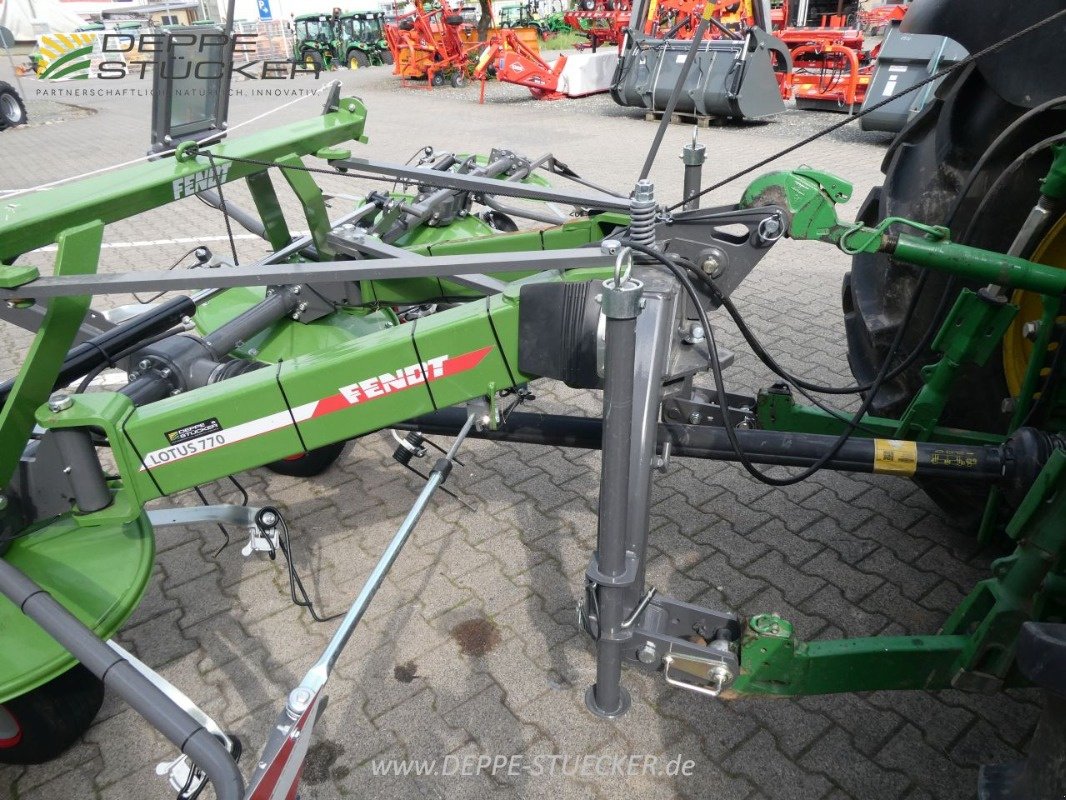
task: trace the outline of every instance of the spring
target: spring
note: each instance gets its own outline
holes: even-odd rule
[[[657,207],[654,197],[654,187],[651,181],[644,179],[638,181],[630,202],[630,212],[631,220],[629,237],[633,242],[649,247],[654,247],[656,242],[655,227],[657,212]],[[646,263],[649,257],[636,254],[634,260],[639,263]]]

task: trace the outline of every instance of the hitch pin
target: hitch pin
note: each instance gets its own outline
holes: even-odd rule
[[[643,612],[650,603],[657,591],[655,587],[651,587],[641,599],[630,616],[621,623],[621,627],[625,629],[632,627]]]

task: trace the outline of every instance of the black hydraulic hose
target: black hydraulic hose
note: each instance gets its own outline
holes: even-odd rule
[[[145,339],[169,329],[180,323],[184,318],[193,316],[196,311],[195,303],[186,296],[171,298],[157,308],[148,310],[125,322],[86,341],[70,350],[63,363],[53,389],[65,386],[100,367],[111,365],[121,353]],[[0,405],[6,401],[14,384],[14,379],[0,384]]]
[[[7,561],[0,559],[0,592],[65,648],[87,668],[186,755],[207,775],[219,800],[241,800],[244,794],[244,781],[234,761],[221,741],[214,737],[145,676],[98,637],[35,582]]]
[[[1003,446],[969,445],[917,442],[903,444],[872,438],[852,438],[845,442],[824,467],[836,471],[889,474],[913,477],[935,477],[982,482],[1009,481],[1013,474],[1013,463],[1005,457]],[[513,412],[495,429],[472,430],[470,438],[582,449],[600,449],[603,427],[601,418],[522,412]],[[809,467],[833,448],[837,436],[756,429],[734,431],[744,453],[752,462],[772,466]],[[658,452],[669,443],[671,457],[678,457],[735,462],[737,458],[724,427],[661,422],[657,427]],[[447,408],[392,426],[399,430],[416,430],[425,435],[455,436],[467,417],[465,409]]]

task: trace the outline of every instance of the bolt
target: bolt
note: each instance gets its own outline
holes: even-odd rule
[[[701,415],[698,411],[694,411],[690,413],[688,419],[689,423],[695,425],[700,423],[701,419]]]
[[[1007,414],[1011,413],[1015,410],[1016,403],[1015,399],[1011,397],[1008,397],[1003,399],[1001,403],[1001,413]]]
[[[1030,341],[1035,341],[1041,327],[1040,321],[1028,321],[1022,327],[1022,333],[1024,338]]]
[[[690,329],[689,336],[690,341],[693,343],[703,341],[705,337],[705,332],[703,327],[698,324],[693,324]]]
[[[721,692],[732,680],[733,676],[730,670],[723,665],[719,665],[712,670],[711,677],[715,684],[715,692]]]
[[[278,524],[278,515],[272,511],[264,511],[260,516],[260,521],[266,528],[271,528]]]
[[[0,512],[6,509],[8,505],[8,499],[6,495],[0,493]]]
[[[151,361],[147,359],[143,359],[137,364],[138,368],[141,372],[145,372],[151,369],[152,365]]]
[[[287,705],[287,709],[290,713],[298,716],[304,712],[308,707],[313,699],[313,695],[311,691],[304,687],[298,687],[289,694]]]
[[[637,201],[654,201],[654,186],[653,182],[647,179],[642,179],[637,182],[634,192],[633,199]]]
[[[651,664],[655,662],[657,658],[657,649],[655,643],[651,641],[647,641],[643,647],[638,653],[638,660],[642,663],[647,664]]]
[[[174,389],[170,392],[170,396],[176,396],[182,393],[180,389]]]
[[[745,417],[741,421],[736,424],[735,428],[739,430],[748,430],[752,427],[749,419]]]
[[[48,404],[49,408],[52,412],[57,413],[67,410],[73,406],[74,400],[72,396],[64,392],[55,392],[49,399]]]
[[[717,278],[723,273],[723,266],[721,261],[716,255],[708,255],[702,262],[700,266],[703,271],[712,278]]]
[[[619,240],[608,239],[601,242],[601,252],[605,255],[613,256],[617,255],[621,247]]]

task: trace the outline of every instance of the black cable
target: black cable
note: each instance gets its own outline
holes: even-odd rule
[[[207,156],[215,183],[219,194],[219,207],[223,215],[224,223],[232,254],[234,266],[238,266],[239,262],[233,233],[230,218],[228,214],[226,202],[223,191],[223,182],[220,177],[215,162],[215,156],[209,149],[204,152]]]
[[[132,345],[108,357],[108,360],[98,365],[85,375],[82,381],[74,391],[75,395],[84,393],[95,378],[105,369],[115,366],[117,362],[138,350],[181,332],[184,328],[171,328]]]
[[[202,247],[197,245],[186,252],[170,266],[165,271],[171,271],[175,269],[187,258]],[[164,290],[146,299],[142,299],[135,291],[132,295],[137,302],[141,304],[147,304],[153,302],[168,292],[168,290]]]
[[[227,529],[222,523],[216,523],[216,525],[223,536],[223,543],[214,554],[216,558],[229,544],[231,539]],[[209,506],[210,504],[200,486],[194,486],[193,490],[197,495],[204,506]]]
[[[759,481],[768,485],[781,487],[796,484],[813,476],[838,454],[843,445],[850,439],[866,414],[888,370],[889,365],[902,341],[902,326],[898,331],[869,394],[828,451],[800,473],[786,478],[775,478],[759,470],[746,456],[733,428],[727,421],[723,427],[735,455],[746,471]],[[706,332],[708,353],[720,409],[728,409],[728,399],[714,335],[709,319],[694,286],[683,268],[655,249],[624,239],[622,243],[637,252],[653,258],[667,268],[681,284],[693,303]],[[912,312],[919,295],[915,294],[912,298],[908,313]]]
[[[323,617],[318,614],[297,572],[291,554],[291,546],[288,527],[282,515],[278,513],[278,524],[280,528],[279,548],[284,556],[286,561],[291,597],[293,604],[302,608],[306,608],[314,621],[321,623],[327,622],[343,617],[343,612]],[[296,596],[298,591],[300,596]]]
[[[885,106],[899,98],[905,96],[958,70],[1034,31],[1066,15],[1066,7],[1042,20],[1019,31],[933,74],[911,86],[861,111],[827,127],[785,148],[702,190],[697,194],[671,206],[667,210],[672,211],[681,207],[692,200],[701,197],[777,160]]]
[[[682,259],[681,264],[706,285],[715,301],[724,308],[753,352],[770,371],[797,387],[821,394],[839,395],[864,393],[873,389],[876,382],[842,387],[832,387],[815,384],[795,376],[782,367],[764,347],[746,323],[742,315],[730,298],[723,293],[712,279],[690,262]],[[912,365],[923,353],[928,343],[938,328],[933,324],[918,344],[898,366],[892,369],[882,382],[896,378]],[[912,302],[899,328],[904,331],[909,326],[917,304]],[[928,277],[929,272],[923,271],[915,285],[914,296],[920,296]]]

